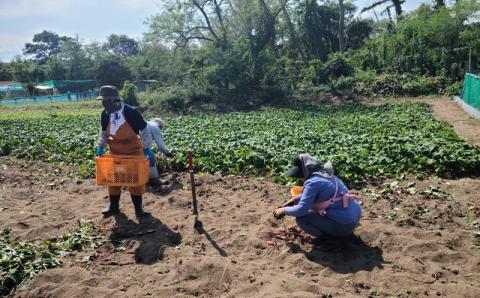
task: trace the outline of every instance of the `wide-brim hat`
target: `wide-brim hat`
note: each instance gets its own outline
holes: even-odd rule
[[[122,100],[122,98],[120,97],[118,89],[114,86],[108,85],[104,85],[99,88],[99,95],[97,98],[97,100]]]

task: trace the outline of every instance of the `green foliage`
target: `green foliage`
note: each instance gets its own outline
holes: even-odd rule
[[[135,92],[135,85],[129,81],[125,81],[123,87],[124,88],[120,91],[120,95],[124,100],[127,104],[134,106],[138,106],[138,103],[137,98]]]
[[[346,57],[341,53],[334,53],[327,58],[329,59],[325,62],[324,69],[325,74],[331,79],[338,78],[342,76],[346,77],[352,75],[354,71],[354,69],[352,65]]]
[[[214,116],[207,115],[164,117],[169,127],[164,133],[166,144],[184,153],[189,147],[194,149],[197,170],[212,173],[257,175],[270,174],[277,177],[287,169],[295,154],[308,152],[322,160],[332,159],[338,175],[351,185],[360,184],[366,180],[397,176],[406,173],[421,175],[435,174],[439,176],[459,176],[480,172],[480,149],[461,140],[446,123],[436,121],[431,114],[427,105],[414,104],[369,107],[352,105],[343,107],[323,106],[307,106],[294,109],[273,109],[260,112],[236,113]],[[98,132],[98,111],[78,111],[74,112],[44,113],[20,112],[0,114],[0,149],[18,157],[80,165],[84,174],[93,174],[94,166],[93,148]],[[174,170],[184,170],[186,163],[185,155],[179,154],[172,166]]]
[[[434,77],[418,76],[407,73],[403,74],[385,73],[377,76],[374,72],[368,71],[366,72],[360,72],[353,77],[353,81],[355,82],[354,90],[360,94],[368,96],[395,97],[393,96],[416,96],[434,94],[444,94],[449,81],[443,77]]]
[[[125,81],[133,79],[129,70],[123,61],[115,57],[109,57],[102,60],[98,66],[96,72],[96,76],[95,78],[99,86],[106,85],[112,85],[120,89],[123,85]]]
[[[99,236],[94,234],[93,226],[91,223],[81,220],[78,227],[74,230],[54,240],[47,240],[39,244],[28,242],[24,242],[14,241],[11,229],[7,228],[0,232],[0,296],[7,296],[13,289],[26,282],[39,273],[47,269],[59,267],[61,264],[59,259],[71,251],[81,251],[88,247],[95,248],[99,246],[103,243],[103,239]]]
[[[57,57],[61,50],[62,44],[71,38],[64,36],[60,36],[56,33],[44,30],[43,32],[34,35],[32,43],[26,43],[24,50],[24,54],[28,55],[32,55],[36,61],[40,63],[44,63],[51,59],[57,58]]]
[[[139,50],[138,42],[124,34],[120,35],[112,34],[108,38],[105,47],[107,50],[111,51],[111,53],[118,56],[125,57],[134,55],[138,54]]]
[[[457,96],[461,95],[463,86],[463,82],[461,81],[457,82],[456,82],[447,86],[445,90],[445,95],[450,96],[452,96],[457,95]]]

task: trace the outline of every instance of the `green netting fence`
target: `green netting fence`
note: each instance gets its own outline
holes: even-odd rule
[[[462,98],[464,102],[473,107],[477,109],[480,109],[480,76],[475,75],[467,72],[464,79],[463,94]]]

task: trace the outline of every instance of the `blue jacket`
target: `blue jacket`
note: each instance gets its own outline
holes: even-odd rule
[[[309,179],[305,181],[303,191],[298,203],[294,206],[285,207],[286,214],[291,216],[300,217],[315,212],[310,208],[313,203],[321,202],[331,199],[335,193],[335,180],[338,180],[338,192],[337,196],[348,192],[348,189],[340,179],[329,178],[313,174]],[[359,221],[361,214],[361,208],[359,202],[353,200],[349,200],[348,208],[344,208],[341,200],[336,202],[327,209],[325,216],[340,224],[351,224]]]

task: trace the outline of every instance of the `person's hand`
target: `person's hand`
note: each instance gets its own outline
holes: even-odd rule
[[[166,153],[165,154],[166,157],[173,158],[174,156],[174,150],[172,149],[170,150]]]
[[[150,148],[144,148],[144,155],[149,159],[155,159],[155,156],[153,152]]]
[[[102,156],[104,153],[104,148],[100,146],[97,146],[95,149],[95,156]]]
[[[284,208],[277,208],[273,213],[273,214],[276,219],[282,219],[286,214]]]

